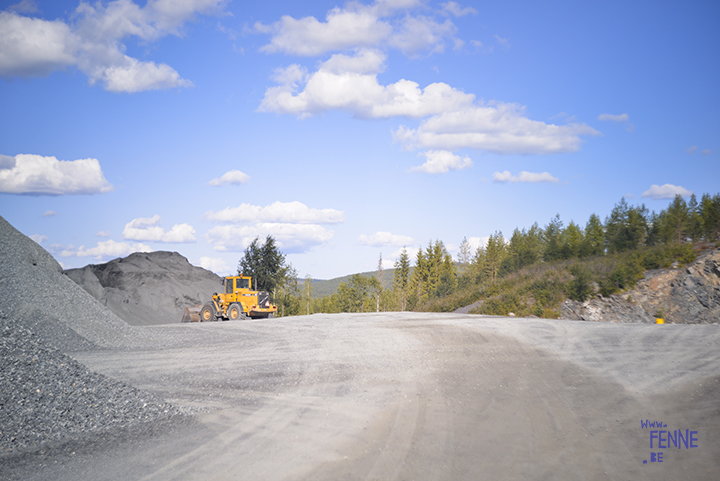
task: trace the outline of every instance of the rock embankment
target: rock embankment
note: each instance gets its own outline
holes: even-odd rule
[[[101,303],[130,325],[136,326],[158,324],[179,323],[185,307],[207,303],[211,298],[212,294],[222,289],[222,278],[205,269],[191,265],[186,258],[175,252],[158,251],[149,253],[137,253],[102,264],[85,266],[84,268],[66,270],[65,274]]]
[[[648,271],[645,276],[633,289],[607,297],[598,296],[583,302],[568,300],[563,303],[561,318],[575,320],[621,322],[655,322],[655,318],[663,318],[666,323],[697,324],[720,323],[720,250],[715,249],[700,256],[696,261],[681,269],[658,270]]]

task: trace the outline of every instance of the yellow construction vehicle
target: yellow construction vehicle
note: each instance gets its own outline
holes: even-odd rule
[[[244,319],[248,318],[273,318],[277,310],[277,306],[270,304],[269,292],[252,290],[252,277],[242,276],[229,276],[223,279],[224,293],[214,293],[211,301],[201,307],[186,308],[182,322],[203,322]]]

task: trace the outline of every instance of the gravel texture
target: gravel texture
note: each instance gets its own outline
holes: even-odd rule
[[[137,253],[102,264],[85,266],[84,268],[66,270],[65,274],[84,289],[102,304],[130,325],[137,326],[156,324],[170,324],[180,322],[185,308],[208,302],[213,294],[222,290],[221,278],[208,270],[191,265],[186,258],[175,252],[158,251],[149,253]]]
[[[36,243],[12,227],[4,218],[0,217],[0,303],[0,313],[19,322],[30,329],[48,344],[65,352],[85,350],[94,347],[117,348],[136,344],[141,341],[140,333],[103,306],[63,273],[61,266],[51,255]]]
[[[0,217],[0,355],[0,466],[5,458],[82,438],[87,439],[105,433],[163,421],[178,415],[181,411],[157,397],[92,371],[66,354],[80,351],[136,348],[157,344],[152,334],[129,326],[63,274],[60,266],[47,252]]]
[[[70,357],[47,345],[30,331],[12,319],[2,318],[0,322],[1,333],[0,342],[0,454],[31,449],[71,439],[79,434],[85,435],[104,432],[110,429],[124,428],[141,423],[163,421],[181,413],[177,408],[133,387],[92,371]]]

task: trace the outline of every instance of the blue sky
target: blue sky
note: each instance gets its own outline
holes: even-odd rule
[[[327,278],[376,269],[380,255],[389,268],[405,245],[411,252],[440,238],[454,255],[464,237],[476,246],[498,229],[508,237],[516,226],[545,225],[558,213],[566,225],[572,220],[583,226],[593,212],[604,218],[621,198],[659,212],[674,196],[720,192],[720,2],[564,2],[437,2],[416,0],[280,2],[121,0],[99,2],[14,0],[0,2],[0,214],[23,233],[35,239],[67,268],[99,263],[140,250],[172,250],[223,275],[234,271],[245,247],[256,236],[273,235],[300,275]]]

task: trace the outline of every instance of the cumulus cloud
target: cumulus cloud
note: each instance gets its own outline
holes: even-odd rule
[[[554,154],[578,151],[582,142],[581,136],[598,135],[597,131],[583,123],[573,123],[566,125],[555,125],[529,119],[525,115],[525,107],[515,104],[493,102],[486,105],[476,105],[464,109],[445,112],[422,121],[418,129],[410,129],[401,125],[393,134],[395,140],[403,143],[407,146],[454,151],[463,148],[468,148],[500,154]]]
[[[48,195],[92,194],[108,192],[113,190],[113,186],[105,179],[98,160],[93,158],[82,159],[71,161],[60,161],[56,158],[29,154],[20,154],[14,157],[14,165],[9,168],[0,169],[0,192],[15,194]]]
[[[443,83],[433,83],[423,89],[415,82],[402,79],[395,83],[384,86],[378,82],[377,75],[384,68],[385,54],[375,50],[363,50],[354,55],[336,54],[320,65],[318,71],[304,76],[298,66],[290,66],[292,75],[285,73],[275,76],[276,80],[284,78],[286,83],[268,89],[260,106],[259,111],[294,114],[304,118],[319,113],[332,110],[345,110],[360,118],[386,118],[400,116],[419,118],[470,105],[476,97],[471,94],[466,94]],[[298,92],[300,83],[304,84],[302,90]]]
[[[231,170],[222,175],[220,178],[216,178],[207,183],[209,185],[213,186],[230,185],[236,185],[248,183],[250,176],[238,170]]]
[[[678,195],[685,197],[692,195],[692,191],[690,191],[681,186],[677,186],[670,184],[665,184],[661,186],[654,184],[642,194],[642,198],[663,199],[671,199]]]
[[[111,233],[108,231],[99,231],[96,235],[96,236],[104,238],[108,238],[111,237]]]
[[[364,234],[360,236],[358,240],[359,244],[377,247],[386,246],[406,246],[412,244],[414,241],[412,237],[400,235],[392,234],[388,232],[379,231],[374,234],[369,236]]]
[[[148,43],[168,35],[182,36],[182,26],[199,14],[215,14],[223,11],[226,0],[187,0],[180,2],[165,0],[150,0],[142,7],[130,0],[116,0],[105,3],[81,2],[72,16],[73,24],[58,20],[51,21],[20,15],[16,12],[32,13],[32,9],[24,8],[0,13],[0,76],[8,77],[23,76],[27,77],[47,75],[52,72],[73,65],[87,75],[91,85],[99,81],[107,91],[132,93],[148,90],[191,86],[191,82],[182,78],[178,72],[166,64],[149,61],[140,61],[124,54],[126,37],[136,37]]]
[[[202,267],[219,275],[226,275],[232,272],[228,265],[222,258],[212,257],[201,257],[199,260],[199,266]]]
[[[214,245],[214,249],[221,252],[243,252],[255,237],[263,238],[269,235],[275,239],[279,247],[286,253],[299,253],[329,241],[333,237],[334,232],[316,224],[266,223],[259,223],[251,225],[224,225],[213,227],[206,236],[208,242]]]
[[[42,215],[43,217],[47,217],[56,216],[57,214],[58,213],[52,210],[46,210]]]
[[[273,236],[278,243],[286,252],[299,253],[329,241],[334,236],[334,232],[325,228],[320,224],[334,224],[344,222],[344,212],[334,209],[321,209],[311,208],[298,201],[284,202],[279,201],[264,207],[244,203],[237,207],[229,207],[217,212],[210,211],[205,214],[204,218],[215,222],[234,225],[222,225],[212,228],[206,236],[208,242],[214,245],[214,249],[221,252],[228,251],[241,252],[257,237]]]
[[[451,170],[461,170],[472,166],[474,162],[468,157],[463,157],[456,155],[449,151],[441,150],[432,150],[418,154],[426,157],[427,161],[422,165],[413,167],[409,170],[433,174],[439,174],[446,173]]]
[[[62,257],[92,257],[98,260],[102,260],[120,257],[124,257],[135,252],[151,252],[152,250],[150,246],[140,243],[129,244],[124,242],[117,242],[112,240],[98,242],[96,246],[91,248],[85,248],[85,246],[81,246],[77,250],[72,246],[61,248],[58,253]]]
[[[321,209],[311,208],[300,202],[296,201],[286,203],[278,201],[268,206],[262,207],[244,203],[237,207],[229,207],[217,212],[209,211],[203,216],[207,219],[218,222],[237,223],[256,223],[260,222],[271,223],[321,224],[331,224],[344,222],[344,212],[333,209]]]
[[[399,1],[378,0],[368,6],[352,1],[342,8],[335,7],[326,14],[325,21],[321,21],[311,16],[298,19],[285,15],[277,22],[267,25],[257,22],[254,27],[257,32],[271,35],[270,42],[259,50],[269,53],[283,53],[302,56],[317,56],[330,52],[363,48],[374,48],[382,46],[397,48],[409,55],[415,55],[422,51],[436,52],[443,50],[446,39],[451,39],[457,28],[448,20],[441,23],[431,17],[411,14],[410,10],[422,3],[415,0]],[[458,7],[450,6],[450,10],[463,11]]]
[[[493,176],[493,182],[500,183],[543,183],[545,182],[556,183],[560,180],[547,172],[537,173],[522,171],[519,175],[513,176],[508,170],[503,172],[495,172]]]
[[[137,218],[126,224],[122,234],[123,238],[127,240],[150,241],[169,243],[189,243],[196,242],[195,233],[195,229],[187,223],[173,225],[170,231],[165,231],[161,224],[161,219],[158,214],[150,218]]]

